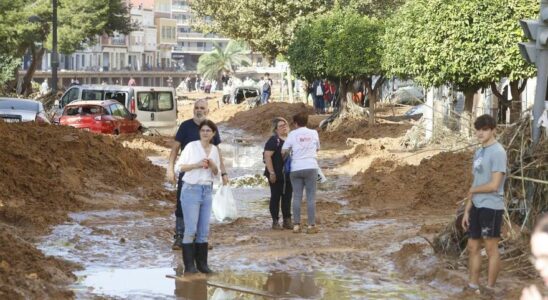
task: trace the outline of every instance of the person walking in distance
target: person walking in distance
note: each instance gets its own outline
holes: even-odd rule
[[[201,272],[204,273],[213,273],[208,266],[208,246],[209,224],[212,208],[212,190],[213,182],[220,172],[221,158],[217,146],[213,145],[213,140],[218,131],[217,126],[211,120],[204,120],[198,126],[200,138],[199,140],[188,143],[184,149],[175,166],[175,171],[184,172],[182,192],[179,200],[183,209],[184,221],[185,226],[182,247],[182,253],[185,270],[185,274]]]
[[[315,225],[315,206],[316,188],[318,172],[317,152],[320,148],[320,144],[318,132],[307,128],[308,116],[307,112],[302,112],[293,116],[293,121],[297,128],[289,133],[287,138],[282,147],[282,154],[291,156],[291,163],[290,178],[293,189],[293,232],[297,233],[301,232],[301,205],[304,189],[306,189],[308,226],[307,233],[316,233],[317,229]]]
[[[262,88],[261,102],[262,104],[266,104],[270,102],[269,101],[271,94],[273,82],[272,79],[269,78],[269,73],[265,73],[265,76],[262,83],[261,90]]]
[[[181,196],[181,188],[182,188],[184,172],[181,172],[177,178],[175,177],[174,166],[176,159],[180,151],[184,149],[187,144],[200,139],[198,127],[201,122],[207,119],[207,116],[209,112],[208,103],[205,99],[201,99],[194,102],[193,118],[187,120],[180,124],[179,128],[176,134],[174,144],[171,150],[166,176],[168,180],[173,183],[177,182],[177,197],[175,214],[176,218],[174,241],[172,248],[175,250],[181,249],[184,232],[184,219],[181,204],[179,200]],[[223,162],[221,161],[220,169],[221,169],[223,184],[228,184],[228,177]],[[216,131],[212,141],[213,145],[217,146],[222,142],[218,131]]]
[[[273,134],[266,143],[264,149],[264,154],[265,170],[264,174],[267,178],[270,188],[271,195],[269,208],[272,218],[272,229],[277,230],[282,229],[279,223],[280,200],[282,209],[283,223],[283,228],[288,229],[292,229],[291,216],[291,208],[292,186],[289,178],[289,174],[284,171],[284,162],[282,154],[282,147],[289,131],[289,123],[282,117],[273,118],[272,125],[272,130]]]
[[[500,267],[500,258],[498,246],[504,209],[504,202],[503,198],[507,159],[506,151],[500,143],[495,139],[496,127],[496,121],[491,115],[481,115],[474,123],[477,138],[482,146],[475,152],[473,164],[473,183],[468,193],[462,223],[463,229],[468,230],[469,274],[469,283],[467,288],[479,292],[479,280],[481,265],[481,254],[482,242],[488,257],[488,278],[486,292],[493,293]]]

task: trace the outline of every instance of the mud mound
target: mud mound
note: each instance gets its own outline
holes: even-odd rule
[[[0,189],[0,283],[0,299],[73,299],[73,292],[63,288],[64,283],[73,282],[75,278],[70,272],[75,269],[74,265],[44,255],[24,238],[30,239],[47,231],[49,226],[66,220],[68,212],[95,207],[101,205],[117,205],[102,198],[110,193],[133,193],[138,202],[144,202],[167,193],[162,186],[165,171],[151,164],[140,151],[127,148],[110,136],[97,135],[64,126],[41,126],[29,123],[19,124],[0,123]]]
[[[0,298],[5,299],[73,299],[73,291],[63,290],[56,286],[73,282],[77,278],[69,271],[75,267],[67,262],[60,261],[50,257],[46,257],[38,250],[33,245],[10,233],[8,228],[0,224],[0,283]]]
[[[349,119],[344,121],[336,128],[332,131],[320,131],[320,138],[321,142],[327,145],[335,145],[346,146],[346,142],[347,138],[376,139],[386,137],[395,138],[403,136],[405,132],[413,125],[405,123],[398,124],[394,123],[382,123],[370,128],[366,119],[358,120]]]
[[[456,203],[464,198],[470,186],[472,177],[470,170],[472,155],[466,152],[458,153],[449,153],[445,152],[428,159],[423,159],[419,166],[403,165],[397,165],[392,161],[377,160],[372,163],[369,169],[356,175],[354,179],[357,184],[348,193],[348,197],[352,199],[351,204],[355,206],[367,205],[379,209],[409,208],[414,209],[453,209],[457,207]]]
[[[83,203],[77,200],[77,195],[86,196],[99,192],[140,187],[158,188],[162,184],[164,171],[150,163],[141,152],[126,148],[109,136],[98,135],[62,126],[40,126],[33,124],[5,124],[0,124],[0,162],[0,190],[2,190],[0,210],[0,220],[19,225],[36,225],[40,227],[63,220],[67,211],[85,207]]]
[[[291,104],[283,102],[274,102],[249,110],[236,113],[234,116],[227,121],[229,126],[247,131],[255,134],[266,135],[270,133],[271,123],[272,119],[279,116],[283,117],[291,123],[294,115],[301,112],[308,112],[309,114],[313,114],[313,108],[302,103]]]

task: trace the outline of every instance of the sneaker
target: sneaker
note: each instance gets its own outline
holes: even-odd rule
[[[279,221],[273,221],[272,225],[272,229],[275,230],[282,230],[282,228],[278,222]]]
[[[307,228],[307,234],[313,234],[318,233],[318,228],[314,225],[309,225]]]
[[[301,233],[301,228],[299,224],[295,224],[293,227],[293,233]]]

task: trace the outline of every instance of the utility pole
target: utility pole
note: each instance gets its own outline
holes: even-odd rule
[[[52,48],[51,59],[52,81],[52,94],[56,96],[57,90],[57,85],[58,81],[57,76],[57,72],[59,64],[58,57],[57,46],[58,42],[57,37],[57,27],[58,23],[57,18],[57,0],[52,0]]]
[[[548,11],[548,0],[540,0],[540,15],[538,20],[520,20],[520,24],[526,37],[531,41],[519,43],[520,52],[524,59],[528,62],[537,66],[537,83],[533,108],[533,119],[532,130],[533,144],[539,143],[541,131],[538,122],[545,109],[545,101],[548,100]]]

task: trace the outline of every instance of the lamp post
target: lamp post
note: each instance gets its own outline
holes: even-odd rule
[[[58,44],[57,37],[57,0],[52,0],[52,50],[51,59],[52,81],[52,92],[55,96],[57,92],[57,81],[58,83],[57,74],[57,70],[59,65],[57,49],[57,42]]]

